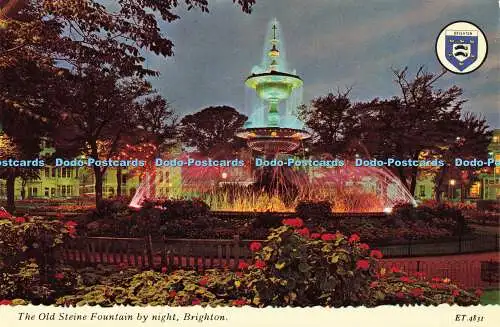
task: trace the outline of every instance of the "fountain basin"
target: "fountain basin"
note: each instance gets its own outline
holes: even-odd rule
[[[261,128],[250,128],[239,130],[236,134],[236,136],[246,140],[249,147],[259,152],[267,154],[290,153],[294,151],[300,147],[302,141],[309,138],[311,135],[306,131],[298,129],[274,127],[265,127]]]
[[[245,83],[249,88],[255,89],[260,98],[269,102],[278,102],[289,98],[293,89],[297,88],[303,85],[303,81],[296,75],[275,71],[270,71],[272,72],[257,74],[253,74],[249,77],[247,79]]]

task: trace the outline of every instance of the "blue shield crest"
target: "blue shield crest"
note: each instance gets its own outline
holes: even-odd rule
[[[446,59],[455,67],[459,70],[462,71],[468,67],[476,61],[478,54],[478,35],[455,35],[460,33],[452,33],[456,31],[447,31],[445,38],[446,45],[445,47],[446,55]]]

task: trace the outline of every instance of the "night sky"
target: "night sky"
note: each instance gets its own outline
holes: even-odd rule
[[[369,100],[376,97],[387,98],[399,94],[390,67],[399,68],[407,66],[413,74],[421,64],[429,71],[438,72],[441,68],[434,51],[435,39],[444,26],[455,20],[465,20],[473,22],[484,31],[489,43],[489,53],[485,63],[476,71],[467,75],[446,74],[437,85],[442,88],[455,84],[464,89],[464,97],[469,100],[465,105],[465,110],[480,113],[486,117],[491,127],[500,128],[499,98],[500,66],[499,23],[499,4],[492,0],[378,0],[372,1],[308,0],[258,0],[251,15],[244,14],[231,0],[210,0],[210,14],[204,14],[198,11],[186,12],[183,7],[178,10],[181,19],[173,23],[164,23],[161,28],[174,43],[174,57],[164,59],[147,53],[147,66],[160,72],[161,76],[152,80],[154,86],[173,106],[180,116],[214,105],[230,105],[243,112],[245,97],[244,81],[253,66],[260,62],[268,22],[275,16],[282,26],[289,67],[295,68],[304,81],[304,101],[350,86],[354,87],[351,93],[353,101]]]

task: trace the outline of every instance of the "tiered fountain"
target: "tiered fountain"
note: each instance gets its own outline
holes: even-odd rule
[[[336,168],[317,167],[308,171],[286,167],[268,167],[251,170],[226,169],[219,167],[181,168],[171,168],[168,184],[168,197],[182,198],[195,197],[203,199],[213,210],[224,211],[253,212],[254,211],[293,212],[297,203],[302,200],[327,201],[332,204],[332,210],[336,212],[376,212],[389,211],[397,203],[416,203],[412,196],[397,177],[389,169],[378,167],[356,167],[348,163],[344,166]],[[246,106],[246,114],[249,118],[242,129],[237,132],[237,136],[247,141],[248,147],[266,158],[294,155],[311,135],[304,127],[297,114],[297,109],[302,103],[302,80],[294,71],[287,68],[284,45],[279,23],[274,19],[269,25],[262,62],[253,68],[245,83],[247,87],[247,100],[251,100]],[[138,189],[130,205],[139,208],[148,195],[156,193],[147,191],[160,185],[155,178],[145,178]],[[227,191],[227,186],[236,186],[236,191]],[[168,155],[173,158],[183,157],[178,153]],[[195,154],[185,152],[184,156]],[[249,158],[246,164],[251,165]]]
[[[270,29],[272,35],[261,65],[254,68],[250,76],[246,79],[245,84],[248,88],[253,89],[261,102],[251,109],[250,117],[242,130],[238,131],[237,136],[246,140],[250,148],[266,155],[275,155],[281,153],[292,153],[300,147],[302,141],[310,137],[308,132],[300,128],[302,124],[297,118],[296,112],[298,103],[294,101],[300,94],[303,81],[295,72],[286,71],[286,60],[284,54],[280,50],[279,29],[278,22],[274,20]],[[280,107],[283,102],[284,108]]]

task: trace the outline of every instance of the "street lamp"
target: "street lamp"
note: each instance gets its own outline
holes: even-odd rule
[[[454,185],[455,187],[456,181],[454,179],[450,179],[449,182],[448,197],[449,199],[453,199],[454,196],[453,195]]]

